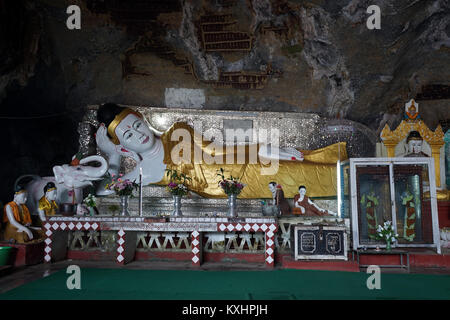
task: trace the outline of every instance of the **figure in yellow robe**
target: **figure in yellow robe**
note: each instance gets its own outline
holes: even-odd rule
[[[56,214],[59,207],[58,207],[57,203],[53,200],[48,200],[45,195],[39,200],[39,209],[44,211],[45,215],[48,216],[52,216]]]
[[[267,150],[268,146],[263,145],[227,146],[219,146],[202,138],[201,133],[197,133],[186,123],[178,122],[160,136],[145,123],[141,114],[129,108],[122,108],[114,104],[105,104],[99,108],[97,115],[101,124],[96,134],[97,144],[101,151],[108,155],[110,167],[109,172],[117,174],[120,163],[119,155],[131,157],[137,161],[138,166],[121,178],[138,181],[141,169],[144,183],[167,185],[169,181],[163,172],[168,168],[192,177],[192,183],[189,188],[200,195],[209,198],[227,197],[218,185],[220,168],[224,168],[226,175],[238,176],[246,186],[238,197],[243,198],[272,198],[268,187],[269,182],[275,181],[282,186],[286,198],[292,198],[297,194],[297,185],[304,185],[308,188],[310,197],[336,197],[337,190],[336,164],[340,155],[340,160],[347,160],[346,146],[345,142],[312,151],[302,150],[302,155],[298,150],[278,149],[289,156],[277,157],[290,160],[268,160],[266,165],[261,160],[259,150]],[[278,170],[269,174],[263,174],[262,171],[272,169],[274,162],[278,164]],[[97,194],[104,195],[109,194],[104,189],[97,190]],[[216,160],[222,156],[222,161],[205,161],[206,158]],[[175,158],[187,160],[177,164]],[[175,139],[180,132],[185,132],[185,136],[179,135],[180,139]],[[303,156],[303,161],[299,158],[294,155]],[[240,159],[243,153],[245,159]],[[235,161],[228,161],[233,157]]]
[[[171,141],[172,131],[181,128],[188,130],[192,139],[190,143],[193,148],[200,148],[202,152],[206,153],[213,157],[223,154],[225,163],[227,149],[224,145],[220,151],[210,149],[211,141],[202,140],[202,146],[194,142],[194,129],[187,124],[179,122],[174,125],[160,137],[164,147],[164,162],[169,169],[173,169],[186,174],[193,178],[193,184],[189,186],[191,190],[206,198],[222,198],[226,196],[218,186],[219,179],[217,174],[221,167],[229,174],[235,177],[240,177],[245,186],[238,198],[271,198],[272,196],[267,186],[272,181],[277,181],[283,188],[286,198],[293,198],[298,192],[297,187],[301,184],[308,187],[308,192],[311,197],[335,197],[337,193],[337,187],[336,164],[340,156],[340,160],[347,160],[346,143],[335,144],[312,151],[306,150],[300,150],[304,156],[304,161],[279,161],[278,173],[269,175],[261,175],[261,169],[270,166],[263,164],[259,161],[255,163],[249,163],[249,145],[245,146],[246,160],[244,164],[237,164],[237,153],[238,147],[234,145],[234,164],[210,164],[194,162],[194,150],[191,151],[191,164],[173,164],[171,153],[175,146],[181,142]],[[166,177],[156,184],[167,185],[168,181]],[[257,152],[260,146],[258,144]]]
[[[4,233],[4,239],[7,241],[14,240],[18,243],[26,243],[31,241],[27,234],[24,232],[18,232],[18,229],[12,225],[7,215],[7,207],[9,206],[13,212],[13,215],[16,222],[24,226],[30,226],[32,222],[30,214],[28,209],[25,204],[21,204],[19,209],[19,205],[15,202],[11,200],[4,208],[3,222],[5,226]],[[33,234],[34,239],[32,240],[40,241],[40,239],[44,237],[44,232],[41,230],[37,230],[32,228],[28,228]]]

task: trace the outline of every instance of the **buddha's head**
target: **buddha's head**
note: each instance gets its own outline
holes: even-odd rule
[[[14,202],[20,205],[23,204],[25,204],[27,200],[27,192],[24,187],[23,187],[19,185],[16,188],[14,196]]]
[[[408,146],[408,153],[410,154],[412,153],[417,154],[422,152],[423,140],[419,132],[417,131],[411,131],[408,136],[406,141]]]
[[[49,182],[44,186],[44,190],[45,198],[50,201],[52,201],[56,200],[57,194],[57,190],[55,185],[53,182]]]
[[[114,144],[123,146],[124,148],[135,152],[140,153],[150,150],[154,144],[155,138],[153,133],[143,119],[143,116],[139,113],[129,108],[123,108],[111,103],[107,103],[100,107],[97,114],[99,122],[103,123],[107,127],[108,135],[111,140]]]
[[[302,186],[299,187],[298,191],[301,196],[305,196],[306,194],[306,187],[302,185]]]

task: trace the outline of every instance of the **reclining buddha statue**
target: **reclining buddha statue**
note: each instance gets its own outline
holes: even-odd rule
[[[282,184],[286,198],[292,198],[297,192],[298,184],[307,184],[311,186],[309,192],[312,197],[325,197],[336,196],[336,164],[340,150],[341,160],[347,159],[344,142],[312,151],[289,148],[279,148],[269,144],[253,144],[228,146],[218,145],[214,142],[203,139],[202,133],[197,132],[185,122],[176,122],[163,134],[147,124],[142,114],[130,108],[125,108],[109,103],[100,106],[97,115],[100,125],[96,134],[97,147],[108,157],[110,174],[118,174],[121,156],[132,157],[137,163],[136,167],[121,178],[139,182],[139,175],[142,171],[143,185],[151,184],[165,185],[169,182],[165,174],[165,169],[172,169],[192,177],[189,189],[202,197],[211,198],[220,198],[226,196],[218,186],[217,172],[221,168],[233,176],[239,177],[246,186],[240,194],[240,198],[272,198],[267,186],[272,180]],[[103,195],[109,194],[108,190],[99,187],[96,194]]]

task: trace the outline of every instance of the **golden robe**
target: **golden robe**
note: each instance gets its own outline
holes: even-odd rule
[[[162,143],[164,147],[164,161],[168,169],[174,169],[191,177],[192,179],[189,189],[206,198],[225,198],[226,196],[223,191],[218,185],[220,178],[217,174],[221,167],[225,170],[225,176],[239,177],[245,186],[238,198],[256,199],[261,198],[272,198],[272,194],[268,187],[269,182],[275,181],[282,186],[286,198],[293,198],[298,192],[298,188],[301,184],[306,186],[310,197],[336,197],[337,190],[336,164],[338,160],[340,146],[340,161],[347,159],[346,143],[335,144],[315,150],[300,150],[304,156],[304,161],[279,161],[279,167],[276,174],[266,175],[261,175],[261,168],[270,168],[270,163],[266,165],[260,162],[257,156],[255,161],[249,161],[250,148],[254,148],[254,152],[259,152],[259,145],[242,146],[245,150],[245,160],[243,164],[237,163],[237,156],[240,146],[234,146],[230,149],[225,146],[219,146],[214,149],[211,141],[200,140],[201,135],[197,133],[197,138],[194,138],[194,129],[184,122],[177,122],[161,136]],[[177,129],[184,129],[189,132],[191,141],[186,144],[191,146],[190,163],[174,164],[170,153],[175,152],[182,156],[184,151],[178,145],[184,140],[171,141],[172,133]],[[223,164],[208,164],[203,161],[194,162],[195,151],[202,154],[206,154],[212,157],[223,155]],[[234,156],[234,164],[225,164],[227,154]],[[169,181],[166,176],[156,185],[167,185]]]
[[[25,225],[32,222],[30,214],[28,208],[22,204],[21,207],[22,210],[19,210],[19,206],[13,201],[10,201],[4,208],[3,222],[5,223],[4,239],[8,241],[12,239],[19,243],[25,243],[30,242],[28,235],[24,232],[18,232],[18,229],[11,224],[7,215],[6,208],[9,204],[13,212],[14,218],[20,225]],[[34,239],[31,241],[35,242],[40,241],[45,235],[43,230],[37,230],[30,228],[29,229],[33,234]]]
[[[21,210],[19,210],[19,208],[18,204],[13,201],[10,201],[4,208],[3,221],[5,223],[9,223],[9,218],[8,218],[6,209],[8,205],[9,205],[13,212],[14,218],[17,222],[23,225],[27,224],[28,223],[32,223],[31,217],[28,208],[23,203],[21,206]]]

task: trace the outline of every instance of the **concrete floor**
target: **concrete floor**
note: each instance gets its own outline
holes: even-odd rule
[[[189,261],[134,261],[124,266],[120,266],[114,261],[91,261],[69,260],[66,260],[49,264],[41,264],[11,269],[10,271],[0,277],[0,294],[8,291],[25,284],[48,276],[56,272],[66,268],[70,265],[78,265],[81,269],[86,268],[128,269],[155,270],[190,270],[221,271],[225,270],[232,271],[267,271],[266,267],[262,264],[258,263],[228,263],[206,262],[199,268],[193,267]],[[450,270],[434,268],[433,269],[423,268],[415,268],[410,270],[410,273],[435,274],[450,274]],[[382,269],[382,272],[389,273],[406,273],[406,269],[390,269]],[[361,272],[365,272],[365,269],[361,269]],[[276,266],[275,269],[280,268]]]

